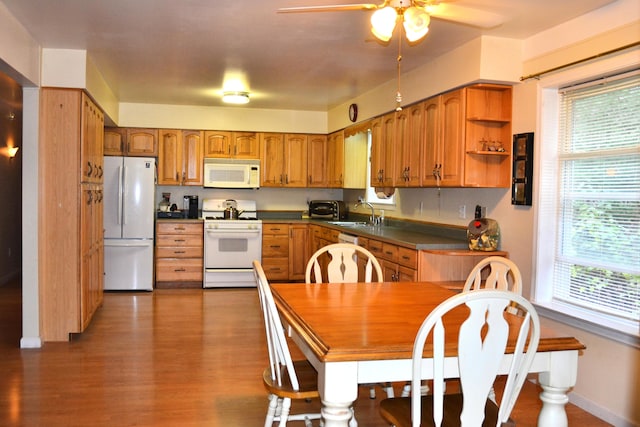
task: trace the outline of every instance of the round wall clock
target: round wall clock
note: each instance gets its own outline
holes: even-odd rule
[[[358,109],[357,104],[353,103],[354,104],[350,104],[349,109],[349,118],[351,122],[356,122],[358,113]]]

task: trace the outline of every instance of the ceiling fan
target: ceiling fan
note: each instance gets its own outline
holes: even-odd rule
[[[374,11],[371,17],[372,33],[380,40],[386,43],[390,39],[397,22],[401,21],[405,30],[405,34],[409,42],[416,42],[422,39],[427,33],[431,17],[437,19],[455,22],[482,28],[491,28],[501,25],[504,21],[504,17],[496,13],[449,3],[456,0],[385,0],[380,4],[367,3],[317,6],[287,7],[278,9],[278,13],[326,12],[359,10],[368,11]]]

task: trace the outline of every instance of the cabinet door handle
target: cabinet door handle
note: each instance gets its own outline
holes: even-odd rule
[[[274,249],[278,249],[282,246],[278,245],[270,245],[270,248]]]
[[[187,270],[183,268],[178,268],[173,270],[176,272],[184,272]]]
[[[174,254],[183,254],[186,252],[184,251],[174,251]]]
[[[184,242],[187,240],[183,239],[174,239],[175,242]]]

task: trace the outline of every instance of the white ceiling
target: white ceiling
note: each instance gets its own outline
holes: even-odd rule
[[[394,78],[396,74],[397,43],[393,40],[387,47],[375,41],[369,32],[369,11],[279,14],[275,11],[281,7],[342,4],[344,0],[0,0],[44,48],[86,49],[121,102],[220,106],[219,94],[226,70],[240,70],[247,76],[252,96],[249,107],[325,111]],[[482,34],[522,39],[607,4],[613,0],[457,0],[454,4],[494,12],[504,17],[503,25],[489,30],[433,19],[427,37],[417,46],[403,46],[402,70],[406,72]]]

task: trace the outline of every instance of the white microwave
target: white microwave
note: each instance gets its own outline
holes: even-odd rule
[[[205,158],[204,163],[204,187],[219,188],[260,188],[260,161],[256,159],[235,159],[213,158]]]

